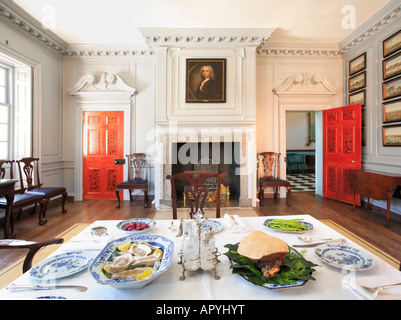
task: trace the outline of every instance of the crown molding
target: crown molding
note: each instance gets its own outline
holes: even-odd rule
[[[73,45],[68,45],[65,56],[74,57],[118,57],[141,56],[150,56],[154,54],[154,51],[150,50],[146,44],[82,44],[77,44]]]
[[[258,53],[261,55],[265,55],[290,56],[338,56],[340,53],[337,45],[323,44],[318,44],[304,43],[296,44],[274,43],[267,43],[264,47],[260,49]]]
[[[339,43],[340,54],[343,54],[370,38],[372,36],[376,34],[386,26],[396,20],[397,18],[400,19],[401,13],[401,5],[399,0],[393,0],[381,10],[357,29]]]
[[[147,43],[150,48],[161,47],[206,47],[210,48],[235,47],[254,47],[261,48],[267,41],[275,29],[274,28],[258,29],[234,28],[218,28],[208,29],[186,28],[139,28],[139,30],[142,34],[146,43]]]
[[[0,21],[4,22],[14,30],[27,37],[59,54],[63,56],[66,52],[67,43],[49,30],[42,27],[41,23],[40,23],[21,8],[9,0],[0,0]]]

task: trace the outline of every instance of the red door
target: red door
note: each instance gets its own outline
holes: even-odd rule
[[[353,203],[353,198],[352,193],[349,187],[348,178],[348,169],[361,169],[361,154],[362,150],[361,133],[361,105],[357,104],[323,111],[323,196],[332,199],[348,203]],[[356,205],[360,205],[360,195],[356,197]]]
[[[117,184],[123,180],[123,166],[114,164],[114,159],[121,159],[124,157],[123,152],[123,111],[109,112],[98,112],[84,112],[83,129],[84,138],[83,163],[83,199],[116,199],[115,190]]]

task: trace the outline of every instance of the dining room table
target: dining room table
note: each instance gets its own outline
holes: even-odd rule
[[[352,300],[377,298],[379,294],[361,291],[360,284],[388,284],[401,282],[401,272],[377,256],[352,241],[320,221],[309,215],[267,216],[243,217],[235,216],[242,228],[234,229],[226,215],[218,219],[210,219],[218,222],[221,227],[213,234],[216,248],[220,254],[216,271],[220,279],[215,278],[212,272],[203,270],[185,271],[185,280],[180,280],[183,270],[179,254],[182,248],[183,236],[177,237],[180,220],[155,220],[155,224],[142,234],[163,236],[173,242],[173,250],[171,264],[167,271],[142,288],[122,289],[98,283],[87,268],[68,276],[45,282],[35,279],[29,270],[14,281],[12,285],[33,285],[37,284],[54,285],[76,285],[88,287],[85,291],[70,289],[28,290],[10,290],[10,285],[0,290],[0,300],[34,299],[48,297],[79,300],[235,300],[239,301],[254,300]],[[228,250],[225,245],[238,243],[255,229],[284,241],[290,246],[307,244],[300,236],[316,238],[346,239],[346,245],[358,250],[364,256],[373,260],[371,267],[361,270],[348,270],[334,265],[322,259],[316,251],[320,246],[295,248],[308,260],[316,264],[313,274],[314,280],[308,280],[303,285],[271,290],[265,287],[252,284],[241,276],[233,273],[230,267],[232,263],[225,254]],[[108,242],[127,236],[126,232],[116,227],[122,221],[112,220],[98,220],[89,225],[86,229],[63,244],[47,258],[69,252],[79,252],[92,260],[99,255]],[[297,219],[310,225],[309,231],[303,233],[283,232],[277,231],[265,225],[266,219]],[[101,236],[93,235],[92,229],[105,226],[106,235]],[[388,299],[400,299],[401,291],[389,291]]]

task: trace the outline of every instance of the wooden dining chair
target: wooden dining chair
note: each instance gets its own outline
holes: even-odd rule
[[[258,154],[258,161],[259,183],[259,192],[258,196],[261,207],[263,204],[264,194],[264,190],[267,186],[273,188],[274,198],[277,198],[277,194],[281,186],[286,188],[286,201],[289,207],[290,203],[289,199],[291,191],[291,186],[290,182],[286,180],[280,179],[280,153],[268,152],[263,152]]]
[[[128,180],[118,184],[115,191],[117,198],[118,202],[116,208],[120,208],[120,194],[119,196],[121,190],[129,190],[130,201],[132,201],[132,190],[142,190],[144,193],[144,207],[147,208],[148,206],[148,163],[146,154],[142,153],[133,153],[126,156],[128,160]]]
[[[173,219],[177,219],[177,201],[176,180],[183,180],[187,183],[184,187],[184,191],[187,201],[190,205],[190,210],[189,215],[192,218],[199,208],[204,214],[204,205],[210,191],[210,178],[215,178],[216,180],[215,192],[216,208],[216,218],[220,218],[221,183],[225,174],[221,174],[204,171],[185,171],[185,172],[172,175],[168,175],[165,177],[171,181],[171,192],[173,212]]]
[[[18,188],[14,190],[14,197],[12,205],[10,212],[9,221],[4,222],[9,226],[10,230],[5,230],[5,236],[6,238],[14,236],[14,225],[13,210],[19,210],[18,217],[20,217],[22,210],[27,207],[33,206],[32,214],[34,213],[38,202],[40,206],[39,223],[41,225],[45,224],[47,221],[45,216],[46,210],[45,202],[42,196],[38,194],[25,193],[24,189]],[[3,179],[8,176],[10,179],[14,179],[13,171],[14,171],[13,165],[14,161],[12,160],[0,160],[0,178]],[[0,209],[7,209],[7,201],[5,197],[0,197]]]
[[[35,255],[40,249],[46,246],[53,244],[60,244],[64,242],[64,238],[57,238],[49,240],[39,242],[22,240],[12,239],[0,239],[0,249],[30,249],[25,257],[23,265],[23,273],[27,272],[32,266],[32,262]]]
[[[39,158],[30,157],[26,157],[16,161],[18,165],[19,171],[20,180],[21,188],[28,194],[38,194],[42,196],[45,204],[46,209],[50,200],[51,199],[62,195],[62,213],[66,213],[65,205],[68,195],[65,187],[44,187],[40,180],[39,167]]]

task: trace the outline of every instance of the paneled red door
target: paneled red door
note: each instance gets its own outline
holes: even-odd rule
[[[84,112],[83,117],[84,150],[83,151],[83,199],[116,199],[115,190],[117,184],[123,180],[123,166],[114,164],[114,159],[120,159],[124,158],[123,151],[123,111],[103,112],[90,111],[92,112]]]
[[[353,198],[352,193],[349,187],[348,178],[348,169],[361,169],[361,156],[362,152],[361,131],[362,124],[361,121],[361,104],[331,109],[323,111],[323,196],[332,199],[348,203],[353,203]],[[356,197],[356,205],[360,205],[360,196]]]

